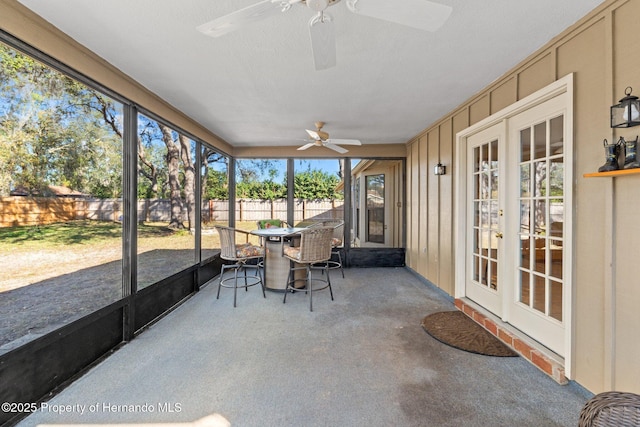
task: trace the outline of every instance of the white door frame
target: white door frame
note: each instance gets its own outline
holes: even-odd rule
[[[394,234],[394,227],[389,227],[389,223],[393,220],[392,210],[396,200],[396,178],[392,168],[387,166],[381,167],[380,166],[364,169],[353,177],[360,177],[360,203],[361,207],[360,214],[360,235],[356,236],[360,247],[389,247],[393,246]],[[384,214],[385,218],[384,225],[384,243],[378,243],[368,242],[366,238],[366,221],[367,217],[366,210],[367,197],[366,192],[366,176],[384,175],[384,205]]]
[[[455,269],[455,281],[454,298],[465,298],[465,284],[466,278],[465,263],[467,247],[466,236],[467,189],[467,157],[466,143],[469,136],[502,122],[506,123],[509,118],[557,96],[566,93],[568,103],[565,117],[566,137],[573,139],[573,74],[568,74],[562,78],[456,134],[455,160],[454,217]],[[564,341],[565,357],[565,373],[568,379],[572,379],[572,368],[574,364],[573,345],[574,306],[573,302],[575,285],[571,278],[565,285],[563,304],[563,310],[565,322],[565,337]],[[573,199],[572,179],[565,179],[568,190],[565,198],[567,230],[572,230],[571,219],[575,210]],[[566,170],[570,178],[573,176],[573,142],[568,140],[566,155]],[[566,241],[565,252],[567,269],[573,270],[572,241]],[[507,323],[507,318],[501,319]],[[568,277],[574,277],[571,273]],[[502,313],[508,313],[507,309]]]

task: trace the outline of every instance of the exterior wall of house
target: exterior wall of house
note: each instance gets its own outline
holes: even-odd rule
[[[640,134],[640,128],[614,130],[609,127],[609,107],[622,98],[626,87],[631,86],[640,91],[640,44],[635,23],[640,17],[640,2],[635,0],[608,0],[493,83],[432,125],[407,144],[407,265],[449,294],[454,295],[453,225],[455,134],[570,73],[574,73],[574,260],[573,379],[594,393],[609,390],[640,392],[640,341],[637,336],[640,323],[640,286],[637,249],[640,238],[640,175],[606,178],[584,178],[583,174],[593,172],[604,162],[603,139],[615,142],[621,136],[628,139]],[[433,176],[433,167],[439,159],[447,166],[447,175]]]

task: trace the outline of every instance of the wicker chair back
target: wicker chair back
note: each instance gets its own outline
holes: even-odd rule
[[[331,244],[333,233],[333,227],[313,227],[305,230],[300,233],[300,258],[296,262],[303,263],[313,263],[325,261],[331,258]]]

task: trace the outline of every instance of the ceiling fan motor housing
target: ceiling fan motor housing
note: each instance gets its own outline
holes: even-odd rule
[[[319,130],[317,132],[318,135],[323,141],[329,139],[329,134],[323,131]]]

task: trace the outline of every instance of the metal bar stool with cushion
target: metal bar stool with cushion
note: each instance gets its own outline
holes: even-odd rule
[[[640,426],[640,395],[628,392],[607,391],[596,395],[589,400],[581,410],[578,427],[597,427]]]
[[[217,295],[218,300],[221,287],[234,288],[234,307],[236,307],[237,293],[237,288],[246,288],[260,284],[264,298],[266,298],[264,286],[264,282],[260,273],[260,261],[264,256],[264,249],[249,242],[250,233],[243,230],[222,226],[215,227],[219,234],[221,245],[221,258],[228,261],[232,261],[232,264],[223,264],[221,270]],[[224,272],[229,269],[233,269],[234,273],[233,277],[224,278]],[[256,270],[256,276],[248,276],[246,271],[250,269]],[[244,242],[238,243],[236,239],[239,236],[243,236]],[[244,284],[238,286],[238,279],[244,279]],[[247,264],[252,260],[257,260],[257,264]]]
[[[287,292],[294,292],[303,290],[309,294],[310,307],[310,311],[313,311],[313,292],[328,288],[331,296],[331,300],[333,300],[333,296],[329,274],[329,270],[327,262],[330,259],[332,250],[331,241],[333,234],[333,227],[320,227],[312,227],[299,232],[300,240],[299,246],[283,246],[283,255],[290,260],[290,269],[284,296],[283,303],[286,303]],[[297,279],[300,280],[306,280],[306,288],[295,288],[295,270],[306,269],[306,279]],[[326,278],[312,278],[312,265],[314,265],[313,270],[322,270],[326,272]],[[321,282],[323,286],[314,288],[312,282]],[[302,264],[304,267],[295,267]]]
[[[329,269],[340,269],[343,278],[345,277],[344,274],[343,266],[340,249],[343,245],[344,233],[344,221],[340,220],[325,220],[321,222],[323,226],[328,226],[333,227],[332,246],[332,259],[334,255],[337,257],[337,261],[330,260],[326,262],[329,264]]]

